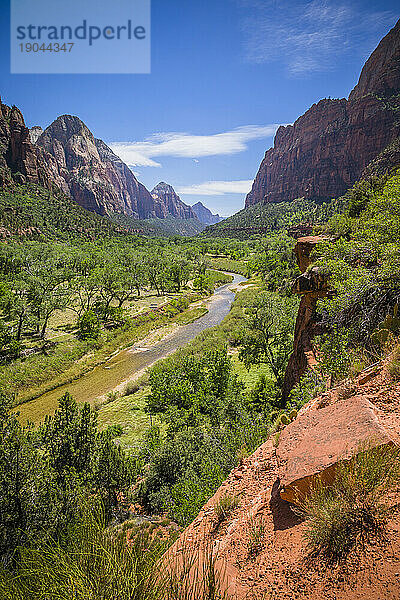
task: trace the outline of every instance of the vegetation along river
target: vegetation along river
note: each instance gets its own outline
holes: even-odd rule
[[[98,398],[114,390],[122,388],[125,383],[141,375],[144,371],[158,360],[163,358],[190,342],[199,334],[205,330],[219,324],[229,312],[235,296],[234,286],[246,281],[245,277],[232,273],[234,278],[232,282],[219,287],[207,302],[208,313],[189,324],[181,326],[150,347],[143,347],[140,341],[130,347],[120,351],[105,362],[75,381],[59,387],[19,406],[18,410],[22,419],[37,422],[43,420],[46,414],[52,414],[57,406],[58,400],[65,392],[69,392],[79,402],[88,402],[92,403]]]

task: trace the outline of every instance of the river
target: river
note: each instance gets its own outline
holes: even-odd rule
[[[52,414],[57,407],[59,398],[66,392],[70,392],[77,402],[88,402],[93,403],[97,398],[101,397],[114,390],[122,389],[126,382],[137,378],[158,360],[164,358],[191,341],[199,334],[205,330],[220,324],[229,312],[235,296],[235,291],[230,289],[247,280],[244,276],[232,273],[234,278],[232,282],[218,287],[207,302],[208,313],[189,324],[181,326],[150,347],[143,347],[143,341],[135,343],[132,347],[121,350],[104,363],[95,368],[75,381],[57,388],[17,407],[23,421],[39,422],[48,414]]]

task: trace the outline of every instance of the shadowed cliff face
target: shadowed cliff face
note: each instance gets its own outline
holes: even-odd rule
[[[60,177],[57,164],[54,158],[43,150],[33,145],[30,138],[29,130],[25,125],[21,112],[15,107],[11,108],[0,102],[0,186],[9,185],[14,181],[21,183],[36,183],[50,189],[54,184],[65,192],[67,191],[64,180]]]
[[[223,220],[218,214],[214,214],[206,207],[200,202],[198,202],[192,206],[192,209],[197,216],[201,223],[208,225],[212,225],[217,223]]]
[[[77,117],[69,115],[64,115],[57,118],[37,139],[37,145],[53,156],[58,166],[60,174],[64,180],[70,195],[79,204],[85,208],[100,214],[120,213],[138,218],[145,218],[154,216],[154,205],[151,195],[145,187],[139,183],[133,173],[112,151],[103,141],[96,139],[83,122]]]
[[[399,115],[400,105],[400,20],[380,43],[363,68],[358,84],[350,94],[349,99],[325,99],[315,104],[292,125],[278,128],[273,147],[266,152],[251,190],[246,199],[246,206],[258,203],[289,201],[301,197],[324,200],[341,196],[360,176],[366,166],[389,144],[400,135]]]

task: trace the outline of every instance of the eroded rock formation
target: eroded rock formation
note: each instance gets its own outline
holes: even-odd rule
[[[326,276],[316,267],[309,268],[311,264],[311,253],[316,245],[327,239],[319,236],[309,236],[298,239],[294,250],[299,267],[302,273],[294,282],[292,291],[301,297],[300,303],[296,320],[294,336],[293,352],[289,359],[285,374],[283,389],[283,397],[287,398],[290,391],[299,381],[302,375],[315,364],[315,358],[312,338],[320,332],[316,320],[316,307],[318,299],[330,293]]]
[[[154,205],[152,197],[146,188],[138,182],[132,171],[122,162],[102,140],[96,139],[84,123],[77,117],[69,115],[61,115],[38,137],[36,144],[43,149],[54,158],[58,166],[60,175],[64,180],[70,196],[79,204],[89,210],[102,214],[120,213],[137,218],[146,218],[154,215]]]
[[[400,134],[399,112],[400,108],[400,22],[385,36],[364,66],[358,83],[347,99],[324,99],[315,104],[292,125],[278,128],[273,147],[266,152],[250,192],[246,199],[246,207],[259,202],[263,203],[289,201],[302,197],[317,200],[328,200],[342,195],[359,178],[367,165]]]

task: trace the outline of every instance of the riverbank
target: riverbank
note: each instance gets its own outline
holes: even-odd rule
[[[10,394],[14,395],[16,407],[61,386],[75,381],[98,366],[105,363],[116,353],[145,337],[151,332],[170,324],[183,325],[196,319],[207,312],[205,304],[207,296],[190,289],[179,295],[181,308],[170,307],[168,302],[152,310],[134,316],[132,325],[103,331],[98,340],[79,340],[76,335],[62,339],[52,348],[25,358],[17,359],[11,363],[0,367],[0,388]],[[214,286],[218,286],[218,281],[224,281],[230,274],[214,272]]]
[[[236,295],[230,311],[220,324],[204,331],[187,344],[159,362],[165,363],[190,354],[200,356],[209,349],[217,349],[228,345],[228,352],[231,357],[234,370],[247,389],[252,389],[261,374],[269,375],[269,369],[267,365],[256,365],[247,370],[238,357],[238,350],[236,343],[239,332],[243,324],[244,311],[259,291],[260,282],[257,278],[253,278],[236,286]],[[135,390],[135,385],[123,387],[113,398],[108,398],[104,403],[99,403],[97,407],[99,428],[104,429],[113,425],[119,425],[123,433],[118,437],[118,443],[126,450],[134,449],[141,442],[144,432],[152,425],[165,426],[155,417],[151,417],[145,410],[146,398],[150,391],[146,375],[142,375]],[[132,390],[131,394],[127,393],[130,386]]]
[[[223,318],[227,315],[235,295],[229,288],[246,280],[243,276],[235,275],[232,284],[226,284],[219,287],[209,299],[205,300],[205,306],[208,312],[201,317],[185,325],[181,325],[168,333],[159,341],[150,346],[145,345],[144,337],[137,338],[135,345],[130,344],[121,351],[114,353],[112,357],[98,365],[84,375],[74,380],[45,393],[35,399],[18,406],[22,419],[37,422],[43,419],[45,415],[53,412],[57,406],[58,398],[67,391],[71,393],[78,402],[89,402],[93,405],[102,400],[111,392],[121,391],[126,383],[140,377],[148,367],[158,360],[166,357],[180,347],[185,345],[194,339],[199,333],[220,323]],[[191,310],[196,310],[200,307],[192,306]],[[185,318],[184,312],[178,317]]]

